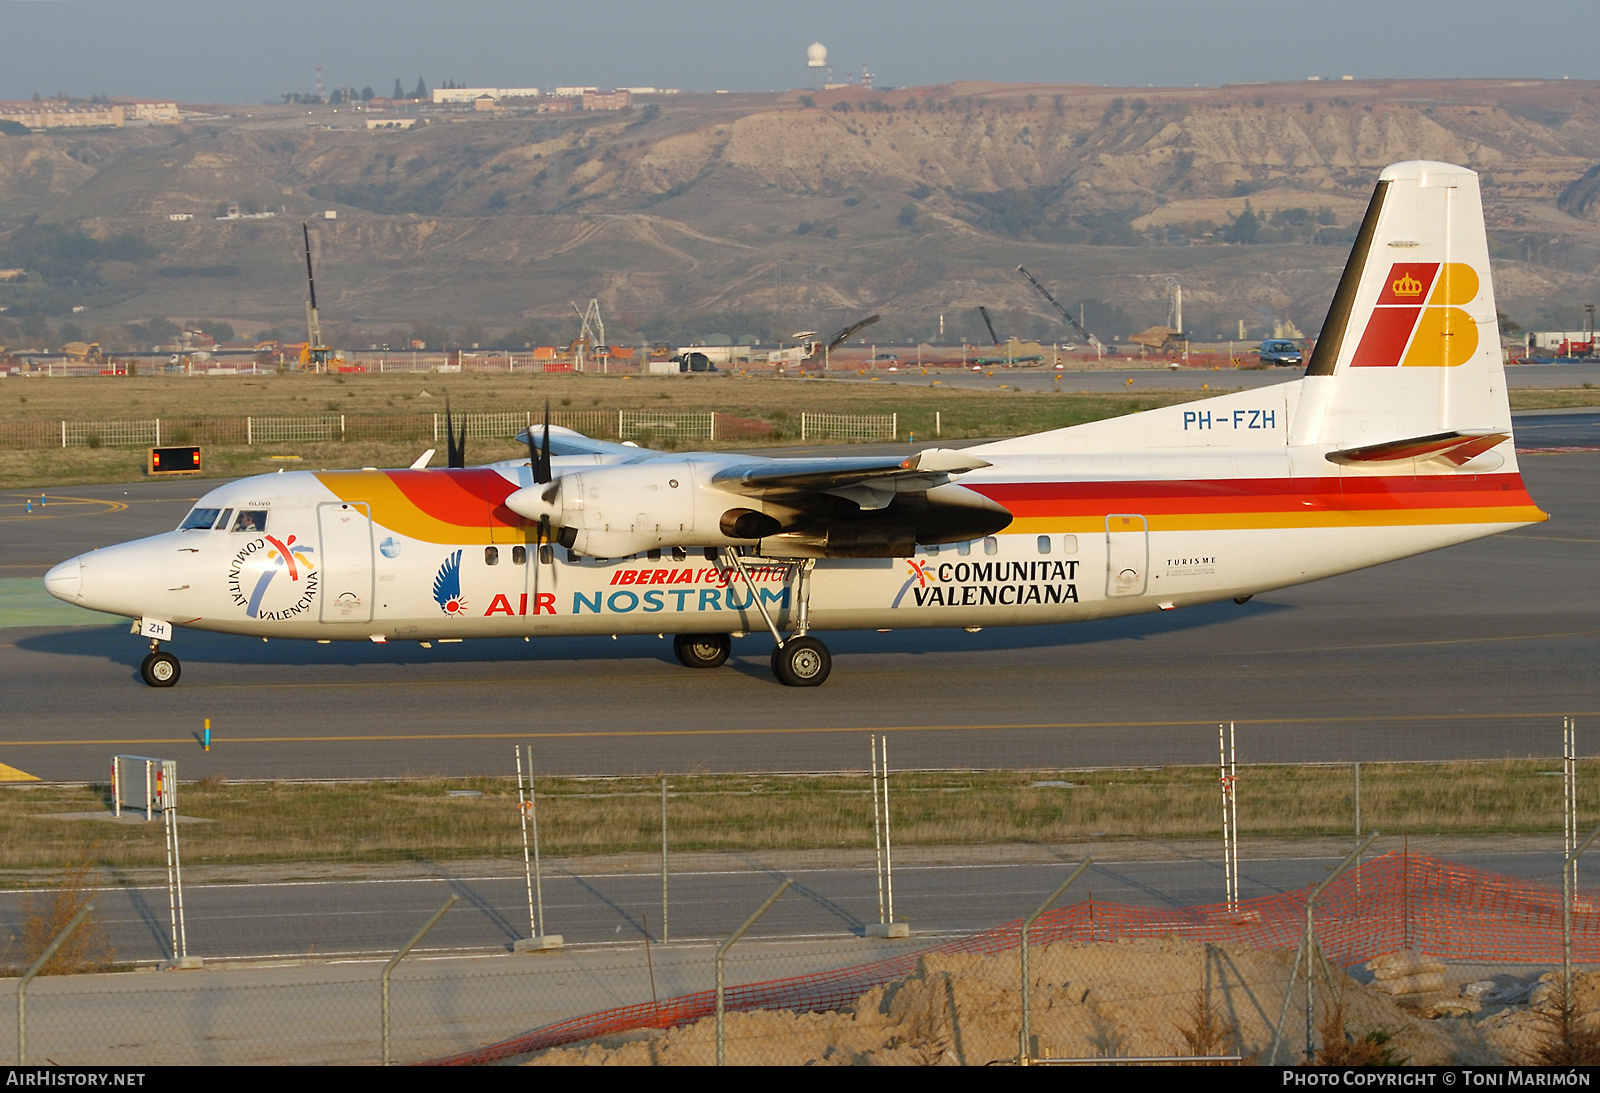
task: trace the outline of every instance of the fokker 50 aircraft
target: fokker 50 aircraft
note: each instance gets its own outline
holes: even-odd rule
[[[774,675],[792,687],[822,684],[832,661],[816,632],[850,628],[977,627],[1058,623],[1185,607],[1295,585],[1543,521],[1517,470],[1477,174],[1449,163],[1401,162],[1382,171],[1304,378],[1276,386],[968,448],[924,450],[908,457],[770,458],[721,453],[675,454],[592,440],[563,429],[529,429],[529,458],[468,469],[452,441],[452,468],[284,473],[245,479],[208,492],[175,531],[84,554],[52,568],[44,584],[60,600],[131,617],[151,648],[141,673],[151,687],[175,684],[180,662],[161,646],[180,627],[282,639],[449,642],[475,638],[670,633],[686,667],[715,668],[729,656],[731,634],[770,631]]]

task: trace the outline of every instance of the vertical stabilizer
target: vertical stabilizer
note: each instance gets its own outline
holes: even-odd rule
[[[1383,170],[1308,367],[1290,438],[1290,444],[1355,448],[1447,433],[1510,432],[1511,425],[1477,173],[1463,167],[1431,161],[1408,161]]]

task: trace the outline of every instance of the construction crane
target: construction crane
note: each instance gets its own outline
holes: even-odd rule
[[[609,349],[597,299],[590,299],[587,310],[580,310],[574,301],[572,305],[581,322],[579,338],[569,347],[574,355],[574,370],[581,372],[585,370],[585,355],[591,348],[603,357],[603,367],[609,363]]]
[[[1094,335],[1087,331],[1078,318],[1075,318],[1030,272],[1020,265],[1016,268],[1042,296],[1059,312],[1063,319],[1082,338],[1091,344],[1100,353],[1104,353],[1104,346]]]
[[[981,304],[978,309],[988,330],[993,344],[998,349],[1001,344],[986,307]]]
[[[824,372],[830,367],[832,349],[836,348],[862,329],[880,321],[881,315],[875,313],[853,323],[836,332],[825,344],[816,338],[816,332],[810,331],[798,333],[794,337],[802,342],[802,351],[799,366],[803,369],[807,361],[813,361],[819,352],[822,354]]]
[[[302,225],[305,248],[309,295],[306,307],[308,334],[308,340],[301,353],[299,362],[301,367],[319,371],[324,370],[330,354],[329,348],[323,344],[316,299],[313,268],[308,226],[304,221]]]

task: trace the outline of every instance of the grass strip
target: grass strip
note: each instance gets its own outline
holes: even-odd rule
[[[182,825],[185,865],[374,863],[521,855],[515,784],[509,777],[325,783],[204,781],[181,786],[181,814],[212,821]],[[1047,843],[1088,838],[1205,838],[1219,831],[1220,791],[1214,770],[1165,766],[1153,769],[1005,772],[905,772],[892,775],[894,836],[897,847]],[[864,773],[805,775],[688,775],[669,778],[671,845],[677,851],[735,851],[867,848],[873,844],[870,784]],[[1363,826],[1396,836],[1556,833],[1561,827],[1562,793],[1555,760],[1506,760],[1433,764],[1363,764],[1361,778]],[[107,786],[9,785],[0,790],[0,870],[32,870],[83,860],[104,867],[160,866],[165,852],[159,822],[115,824],[57,818],[63,814],[109,810]],[[657,851],[660,837],[660,778],[589,779],[550,777],[539,780],[539,821],[543,850],[554,857]],[[1353,831],[1351,766],[1247,766],[1239,779],[1239,822],[1242,837],[1346,836]]]

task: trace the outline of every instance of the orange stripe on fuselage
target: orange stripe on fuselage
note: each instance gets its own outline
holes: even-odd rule
[[[317,479],[343,501],[369,503],[373,520],[383,527],[416,540],[446,544],[476,544],[511,538],[530,525],[502,503],[518,486],[492,470],[478,469],[385,471],[316,472]]]

